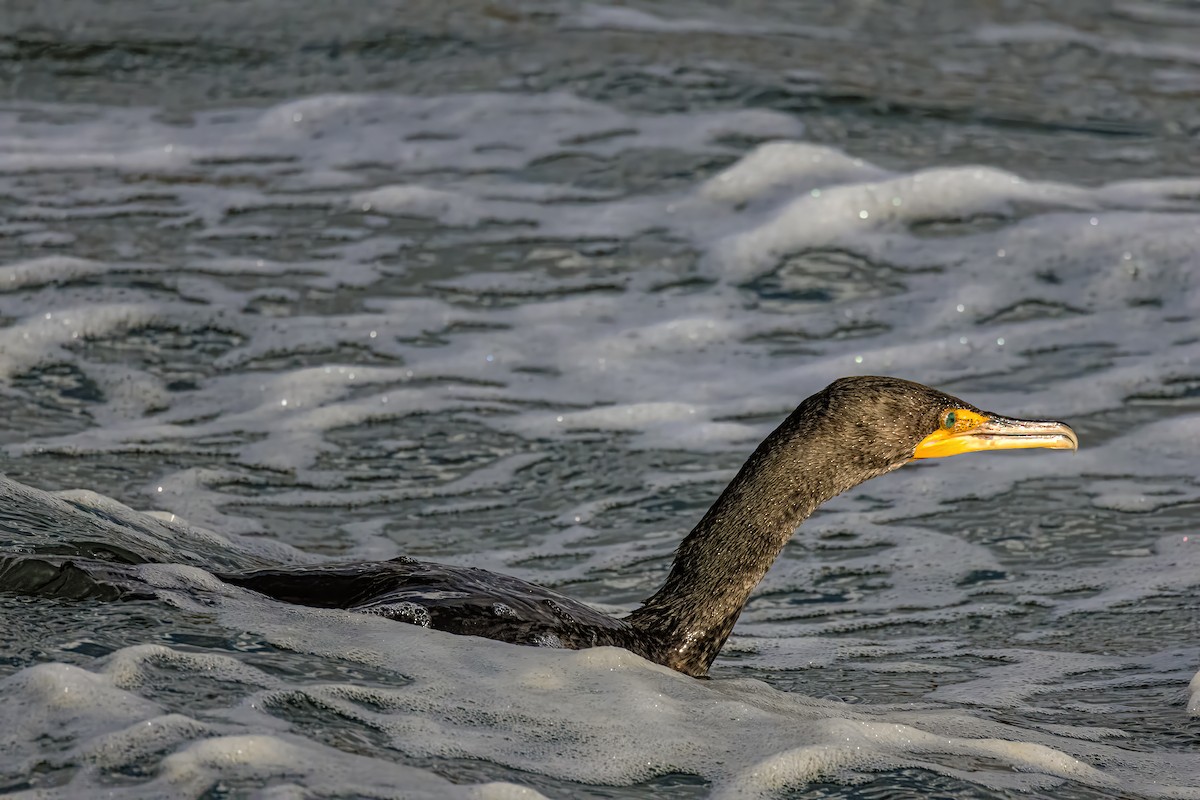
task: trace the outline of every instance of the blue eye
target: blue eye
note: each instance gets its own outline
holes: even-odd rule
[[[943,427],[947,429],[951,429],[954,427],[956,420],[956,413],[953,411],[949,411],[945,416],[943,420]]]

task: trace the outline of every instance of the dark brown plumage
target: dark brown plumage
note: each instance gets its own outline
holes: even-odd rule
[[[1078,440],[1063,423],[1014,420],[989,414],[945,393],[909,381],[880,377],[842,378],[807,399],[764,440],[678,548],[667,581],[643,606],[624,618],[614,618],[550,590],[510,577],[478,569],[419,562],[405,557],[384,562],[333,564],[214,573],[223,581],[287,603],[368,613],[453,633],[485,637],[512,643],[577,649],[605,645],[619,646],[691,676],[704,676],[732,630],[745,603],[799,525],[823,502],[866,480],[897,468],[915,458],[936,457],[977,450],[1037,447],[1074,449]],[[152,597],[154,592],[138,577],[140,558],[131,553],[106,559],[25,554],[0,557],[0,591],[108,600]]]
[[[518,644],[580,648],[613,644],[692,676],[704,676],[730,634],[747,599],[799,525],[822,503],[862,482],[902,466],[913,458],[918,445],[944,428],[948,412],[970,412],[1004,423],[1017,423],[1075,438],[1062,423],[1022,423],[988,414],[956,398],[917,383],[886,377],[842,378],[806,400],[765,439],[679,547],[666,583],[644,605],[623,619],[613,618],[557,593],[514,578],[475,569],[423,563],[404,558],[380,563],[273,569],[221,575],[222,580],[292,603],[375,613],[453,633],[481,636]],[[991,447],[1030,446],[992,443]]]

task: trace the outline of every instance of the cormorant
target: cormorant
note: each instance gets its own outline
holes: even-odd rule
[[[1062,422],[1018,420],[983,411],[955,397],[914,382],[888,377],[843,377],[805,400],[764,440],[678,548],[666,583],[639,608],[624,618],[612,617],[553,591],[510,577],[479,569],[442,565],[402,558],[381,562],[288,567],[219,574],[221,580],[289,603],[370,613],[458,634],[480,636],[517,644],[579,649],[613,644],[691,676],[704,676],[732,630],[747,599],[797,528],[819,505],[854,486],[917,459],[941,457],[975,451],[1026,448],[1077,449],[1076,434]]]

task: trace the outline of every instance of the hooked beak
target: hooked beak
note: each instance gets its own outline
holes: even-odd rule
[[[1079,439],[1072,429],[1061,421],[1025,420],[958,410],[955,427],[939,429],[922,440],[914,450],[913,459],[942,457],[977,451],[1036,448],[1077,450]]]

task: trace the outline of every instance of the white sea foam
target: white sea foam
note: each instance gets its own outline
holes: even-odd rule
[[[1187,627],[1179,609],[1200,582],[1200,540],[1185,511],[1196,503],[1200,215],[1191,178],[1079,187],[984,166],[888,170],[834,149],[793,140],[803,132],[792,117],[764,112],[639,115],[564,94],[435,97],[324,95],[268,108],[198,113],[190,126],[170,125],[148,110],[77,109],[72,127],[10,109],[0,121],[0,189],[20,210],[1,232],[41,251],[0,266],[0,371],[16,415],[6,454],[48,484],[82,480],[67,464],[117,464],[129,474],[120,503],[87,491],[52,496],[6,480],[4,546],[85,549],[97,543],[165,563],[131,568],[158,591],[180,629],[204,619],[212,646],[128,640],[86,669],[61,663],[33,665],[5,678],[6,775],[29,773],[61,730],[67,740],[54,765],[90,764],[55,791],[80,798],[134,764],[144,797],[200,793],[215,782],[375,796],[398,784],[429,795],[502,796],[514,786],[453,786],[431,773],[461,759],[563,782],[626,784],[677,771],[705,777],[719,796],[749,796],[912,767],[983,786],[1045,794],[1065,780],[1110,793],[1195,797],[1200,760],[1154,737],[1183,730],[1197,700],[1179,703],[1200,659],[1194,644],[1156,629]],[[1082,420],[1083,450],[1074,454],[1003,454],[907,467],[832,503],[802,528],[745,612],[715,681],[698,683],[614,649],[561,653],[458,638],[378,618],[279,606],[221,585],[206,571],[321,559],[308,551],[378,558],[409,552],[563,586],[608,610],[625,611],[655,587],[678,540],[748,450],[803,397],[839,375],[890,373],[938,384],[998,413]],[[727,163],[684,185],[646,189],[585,185],[557,162],[611,163],[659,152]],[[592,5],[563,25],[685,31],[666,18]],[[173,672],[220,686],[193,709],[172,704]],[[107,250],[72,249],[100,219],[132,232]],[[1152,689],[1150,733],[1127,713]],[[1063,38],[1062,31],[995,30],[980,35]],[[63,199],[53,176],[89,176]],[[863,694],[863,703],[819,699],[825,693]],[[328,728],[350,732],[336,747],[320,736]],[[743,669],[778,685],[729,678]],[[742,153],[726,136],[762,142]]]
[[[181,714],[158,714],[156,706],[114,685],[130,663],[147,656],[174,661],[174,668],[212,670],[213,663],[188,662],[188,655],[164,649],[147,655],[145,647],[118,652],[104,675],[60,664],[34,666],[4,680],[4,728],[7,740],[5,770],[33,768],[34,760],[22,765],[20,759],[34,759],[43,770],[78,763],[83,765],[66,785],[7,794],[14,798],[94,798],[97,775],[106,770],[127,770],[169,752],[159,763],[153,780],[122,790],[122,796],[144,798],[201,797],[216,784],[249,783],[270,788],[272,797],[352,792],[361,797],[394,797],[401,786],[405,797],[539,798],[538,792],[512,785],[490,784],[457,787],[422,770],[354,755],[287,734],[280,725],[264,720],[257,733],[238,733],[244,727],[236,723],[205,723]],[[247,670],[232,659],[226,659],[223,680],[245,679]],[[38,737],[55,739],[57,752],[49,763],[36,744]]]
[[[1064,779],[1095,788],[1173,797],[1200,797],[1200,791],[1185,788],[1200,765],[1195,756],[1159,757],[1076,736],[1064,727],[1053,733],[1018,728],[966,712],[927,707],[863,707],[779,692],[755,681],[698,682],[614,648],[555,653],[430,632],[363,615],[279,607],[243,592],[227,591],[197,606],[218,614],[227,626],[259,633],[289,650],[394,672],[396,687],[276,679],[229,657],[199,656],[145,645],[116,652],[97,674],[65,665],[35,666],[6,679],[6,731],[35,750],[37,738],[52,730],[77,742],[72,753],[111,769],[165,746],[181,748],[161,762],[156,779],[142,789],[151,797],[168,789],[193,794],[212,782],[298,780],[313,787],[344,785],[372,787],[388,780],[427,782],[433,792],[438,781],[374,759],[352,757],[282,732],[300,697],[347,723],[379,732],[398,751],[412,757],[458,757],[481,753],[502,764],[566,780],[610,784],[641,780],[669,770],[701,775],[715,782],[722,797],[760,796],[820,779],[836,779],[913,764],[950,776],[966,776],[957,765],[959,757],[984,757],[1008,768],[987,772],[989,786],[1044,792]],[[121,687],[145,687],[157,665],[233,684],[245,699],[220,722],[206,724],[171,714]],[[1090,664],[1064,664],[1057,677],[1097,668]],[[1022,698],[1030,692],[1013,666],[1014,688]],[[192,713],[211,717],[216,710],[196,708]]]

